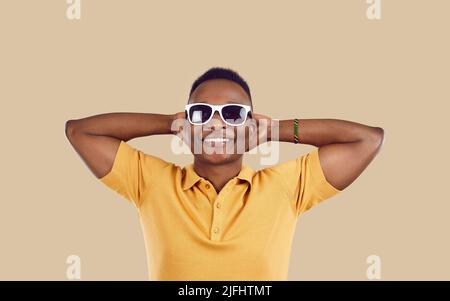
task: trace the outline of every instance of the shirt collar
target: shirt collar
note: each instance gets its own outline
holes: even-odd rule
[[[182,188],[185,190],[189,189],[193,186],[199,181],[203,178],[198,175],[195,171],[193,167],[193,163],[191,163],[184,167],[183,170]],[[252,179],[254,175],[254,170],[249,166],[245,164],[243,164],[241,170],[237,176],[235,177],[237,178],[248,182],[251,188],[252,183]]]

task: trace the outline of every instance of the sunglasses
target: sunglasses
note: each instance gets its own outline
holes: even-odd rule
[[[234,126],[238,126],[244,124],[246,120],[249,113],[251,114],[251,107],[247,105],[235,104],[213,105],[205,103],[193,103],[191,104],[187,104],[185,108],[189,122],[194,125],[202,125],[208,123],[212,118],[215,112],[218,111],[222,119],[227,125]]]

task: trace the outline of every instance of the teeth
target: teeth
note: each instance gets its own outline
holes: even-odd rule
[[[224,138],[205,138],[205,141],[208,142],[227,142],[231,140],[232,139]]]

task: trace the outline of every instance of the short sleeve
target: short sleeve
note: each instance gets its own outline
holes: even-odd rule
[[[121,141],[116,154],[112,168],[109,173],[99,179],[104,184],[119,194],[139,208],[142,202],[141,195],[151,184],[152,179],[159,169],[168,164],[167,162],[154,156],[146,154],[123,141]]]
[[[275,166],[271,167],[281,178],[292,200],[297,216],[310,209],[317,204],[331,197],[341,191],[336,188],[330,183],[326,179],[320,162],[318,148],[317,148],[312,151],[293,160],[288,161]]]

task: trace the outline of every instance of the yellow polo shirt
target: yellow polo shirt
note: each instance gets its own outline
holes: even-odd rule
[[[239,174],[228,182],[218,194],[213,185],[195,173],[192,163],[183,168],[154,156],[146,154],[121,140],[111,171],[99,180],[135,205],[138,210],[146,247],[148,268],[150,280],[287,280],[292,241],[298,216],[318,203],[340,192],[325,179],[318,156],[318,148],[293,160],[256,171],[244,164]]]

